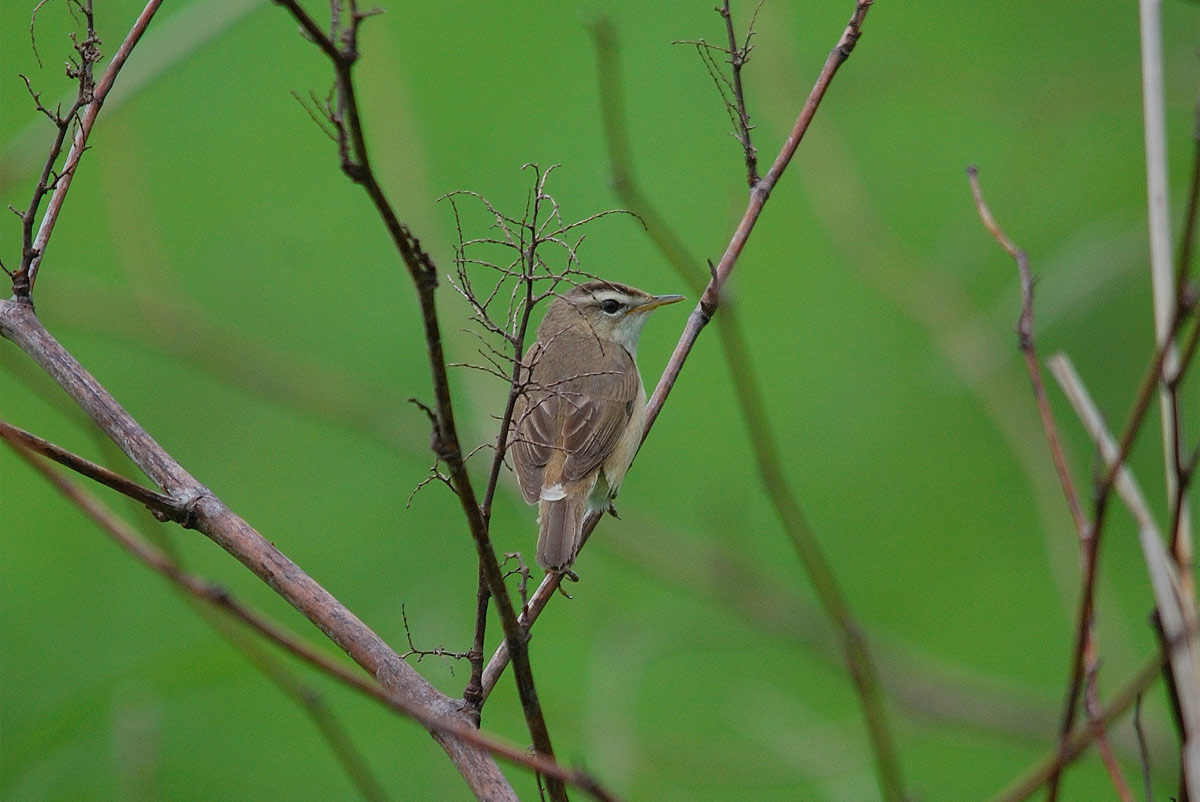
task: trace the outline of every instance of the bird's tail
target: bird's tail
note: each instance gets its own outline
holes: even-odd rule
[[[573,562],[580,547],[583,521],[587,506],[587,500],[575,494],[568,494],[564,497],[553,500],[541,499],[539,506],[539,535],[536,553],[537,562],[546,571],[565,571]]]

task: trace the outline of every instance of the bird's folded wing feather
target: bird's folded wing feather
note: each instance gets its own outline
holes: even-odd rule
[[[531,386],[519,400],[514,415],[514,437],[511,445],[516,472],[526,501],[531,504],[540,498],[543,487],[559,483],[579,481],[600,466],[616,446],[630,419],[637,394],[639,380],[633,360],[621,346],[611,343],[600,344],[589,337],[594,352],[586,362],[590,367],[580,375],[566,378],[546,376],[539,366],[548,364],[545,356],[533,366]],[[580,343],[560,343],[564,346],[580,347]]]

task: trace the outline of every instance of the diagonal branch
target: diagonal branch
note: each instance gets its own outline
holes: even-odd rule
[[[765,418],[758,400],[757,383],[752,375],[742,375],[734,383],[749,427],[761,436],[754,439],[764,482],[782,522],[807,569],[828,614],[838,627],[845,655],[866,715],[881,784],[888,800],[905,799],[899,765],[871,657],[857,625],[801,509],[787,483]],[[646,433],[661,409],[699,333],[717,310],[721,289],[730,274],[767,199],[796,150],[838,68],[848,58],[861,33],[861,24],[872,2],[859,0],[847,27],[826,62],[793,129],[767,174],[752,184],[749,205],[720,263],[711,269],[711,278],[648,405]],[[615,33],[610,24],[601,19],[592,26],[596,43],[602,94],[612,100],[611,112],[603,116],[616,188],[625,203],[647,222],[648,233],[686,281],[697,287],[694,259],[687,254],[687,248],[670,230],[633,179],[615,58]],[[530,627],[561,584],[562,575],[550,574],[539,585],[520,620]],[[749,367],[734,320],[718,327],[728,360]],[[496,651],[484,672],[483,693],[490,693],[509,658],[503,644]],[[583,538],[585,542],[600,519],[595,514],[585,521]]]
[[[231,615],[259,634],[312,667],[396,711],[415,719],[428,727],[453,734],[498,756],[577,786],[601,800],[616,800],[585,772],[564,767],[544,757],[529,754],[525,749],[478,730],[465,721],[436,716],[381,687],[314,648],[276,623],[239,601],[222,588],[206,580],[186,572],[168,555],[144,540],[94,496],[53,470],[23,443],[9,440],[15,451],[71,502],[77,506],[123,548],[148,567],[167,579],[191,598]]]
[[[148,489],[112,471],[4,421],[0,421],[0,437],[17,446],[40,454],[122,494],[144,505],[160,520],[169,520],[182,524],[188,520],[188,513],[185,507],[176,503],[172,498]]]
[[[1137,522],[1138,537],[1149,576],[1162,638],[1162,646],[1173,680],[1172,684],[1180,712],[1183,741],[1182,759],[1185,786],[1189,798],[1200,799],[1200,743],[1196,735],[1200,730],[1200,634],[1188,612],[1190,604],[1194,604],[1175,564],[1164,547],[1158,527],[1137,483],[1128,467],[1121,465],[1116,475],[1116,489]],[[1104,463],[1109,466],[1117,465],[1118,447],[1099,411],[1070,362],[1063,354],[1050,359],[1050,368],[1095,443]]]
[[[758,477],[782,525],[801,557],[841,638],[844,653],[864,715],[882,783],[889,794],[902,794],[903,782],[874,663],[861,629],[843,595],[789,482],[763,401],[763,392],[742,333],[736,305],[725,304],[717,321],[717,334],[758,467]],[[648,234],[679,276],[699,286],[703,267],[667,225],[653,203],[642,192],[634,177],[624,118],[615,34],[601,22],[593,28],[600,75],[606,132],[613,175],[625,179],[614,182],[622,201],[646,221]],[[751,21],[745,44],[738,49],[728,2],[717,10],[726,22],[734,78],[733,88],[752,188],[758,180],[755,151],[750,143],[749,118],[741,85],[741,67],[745,64],[754,25]]]
[[[345,606],[272,545],[167,453],[41,324],[27,299],[0,300],[0,334],[14,343],[42,367],[163,492],[188,511],[188,525],[210,538],[264,581],[323,632],[380,683],[387,692],[429,716],[466,721],[456,703],[436,690]],[[514,799],[498,769],[486,754],[454,733],[429,728],[465,777],[475,778],[478,788],[487,788],[493,799]]]
[[[1031,797],[1055,775],[1060,773],[1066,765],[1080,758],[1096,738],[1101,727],[1110,727],[1136,703],[1144,692],[1160,677],[1164,661],[1162,655],[1156,655],[1140,668],[1131,680],[1124,685],[1109,704],[1095,717],[1096,725],[1091,722],[1072,731],[1064,749],[1055,746],[1022,775],[1015,780],[1006,788],[991,798],[988,802],[1021,802]]]

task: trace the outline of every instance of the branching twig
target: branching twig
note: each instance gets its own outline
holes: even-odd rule
[[[747,109],[742,81],[742,69],[748,61],[752,47],[751,40],[755,32],[754,27],[757,16],[765,0],[760,0],[748,24],[744,41],[739,46],[730,9],[729,0],[723,0],[723,4],[717,11],[724,19],[727,32],[732,79],[732,86],[738,125],[738,138],[743,148],[747,172],[748,185],[752,188],[759,180],[757,165],[757,152],[752,142],[751,133],[753,129]]]
[[[235,557],[330,637],[383,686],[380,694],[394,696],[426,717],[421,721],[463,718],[455,702],[438,692],[349,610],[186,471],[117,402],[42,326],[27,299],[0,300],[0,335],[12,341],[42,367],[163,492],[188,511],[190,524]],[[507,784],[497,767],[479,749],[452,731],[430,729],[462,772],[491,787],[499,799],[514,797],[502,793]]]
[[[454,213],[459,242],[455,258],[457,281],[455,288],[473,309],[473,318],[484,330],[476,333],[486,349],[479,353],[492,367],[469,365],[506,380],[508,391],[493,447],[494,453],[480,509],[486,523],[490,525],[492,507],[509,442],[517,398],[529,389],[529,366],[522,363],[532,310],[542,300],[556,295],[560,283],[574,284],[577,277],[588,277],[579,267],[578,250],[583,237],[571,243],[566,237],[575,229],[618,211],[604,211],[570,223],[564,221],[557,201],[546,190],[546,184],[555,164],[543,171],[537,164],[527,164],[535,177],[520,219],[501,212],[483,196],[466,190],[445,195]],[[483,689],[483,653],[490,591],[485,574],[481,572],[477,596],[474,644],[471,651],[472,675],[464,690],[464,698],[477,712],[488,696]],[[490,214],[498,237],[465,237],[458,197],[476,199]],[[467,254],[484,245],[512,253],[505,265]],[[554,245],[565,254],[565,265],[555,270],[542,256],[544,245]],[[508,300],[501,320],[494,306],[499,298]],[[486,280],[471,275],[471,268],[482,268]],[[489,343],[488,335],[500,340],[500,348]],[[523,603],[525,579],[520,586]],[[491,284],[482,291],[476,287]]]
[[[694,46],[719,93],[734,129],[734,136],[742,146],[747,172],[748,185],[752,188],[758,183],[757,151],[752,142],[751,133],[753,129],[746,105],[741,73],[748,60],[752,47],[751,41],[755,32],[754,27],[758,12],[765,0],[760,0],[751,17],[744,40],[739,44],[728,0],[723,0],[723,4],[715,9],[724,21],[728,46],[722,47],[711,44],[704,39],[677,41],[673,44],[689,44]],[[727,57],[730,68],[730,77],[724,74],[714,55],[719,54]]]
[[[85,0],[83,7],[88,26],[84,41],[75,40],[81,63],[67,73],[79,81],[79,92],[75,103],[66,115],[55,115],[58,132],[29,206],[20,214],[23,222],[23,253],[20,267],[13,275],[13,292],[19,297],[28,298],[32,292],[45,251],[98,114],[121,69],[158,10],[163,0],[149,0],[139,15],[130,31],[118,47],[105,71],[98,80],[92,80],[92,66],[100,57],[91,8],[91,0]],[[76,122],[71,146],[56,176],[54,169],[72,122]],[[32,232],[32,226],[41,203],[48,191],[51,196],[35,237]]]

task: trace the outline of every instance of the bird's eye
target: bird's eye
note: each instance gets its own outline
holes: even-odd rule
[[[609,298],[611,299],[605,299],[601,304],[602,310],[607,314],[614,314],[621,309],[621,304],[617,300]]]

